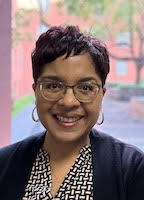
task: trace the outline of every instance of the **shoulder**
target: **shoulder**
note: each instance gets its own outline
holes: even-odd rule
[[[143,152],[138,148],[132,145],[128,144],[125,143],[111,136],[93,129],[92,130],[90,134],[90,135],[92,150],[93,161],[94,165],[94,169],[99,170],[100,174],[103,174],[104,179],[103,183],[104,183],[108,181],[106,180],[110,178],[110,184],[112,179],[114,181],[115,186],[116,184],[115,180],[117,180],[119,184],[125,192],[126,198],[127,199],[129,200],[142,199],[144,192],[143,193],[144,179],[144,152]]]
[[[44,134],[45,136],[44,132],[42,133],[40,133],[29,137],[23,140],[13,144],[7,146],[2,148],[0,148],[0,168],[5,164],[9,162],[10,162],[11,158],[13,158],[19,155],[21,155],[29,153],[29,151],[31,151],[34,147],[35,149],[38,148],[40,146],[44,139]]]
[[[130,200],[140,199],[142,198],[136,198],[141,196],[142,193],[143,195],[144,175],[144,152],[143,152],[138,148],[132,145],[123,142],[111,136],[93,129],[92,129],[90,137],[91,137],[92,146],[93,150],[93,158],[95,163],[100,162],[101,166],[105,166],[105,170],[107,169],[111,169],[111,174],[116,174],[117,177],[122,177],[122,181],[126,190],[128,192],[127,196],[128,194]]]
[[[124,169],[127,165],[129,165],[133,166],[138,164],[139,163],[144,169],[144,152],[135,146],[121,141],[107,134],[96,130],[97,129],[92,129],[91,134],[91,139],[93,144],[94,145],[96,150],[96,146],[98,146],[100,151],[105,152],[111,156],[113,156],[121,161],[121,166],[122,164]]]
[[[92,142],[96,144],[98,143],[102,143],[100,144],[111,146],[111,147],[119,150],[120,151],[122,151],[126,153],[130,152],[134,153],[135,152],[140,155],[143,156],[144,156],[144,152],[137,147],[133,145],[126,143],[112,136],[102,132],[95,130],[97,129],[92,129],[91,133],[91,137],[90,135],[92,141],[94,141]]]

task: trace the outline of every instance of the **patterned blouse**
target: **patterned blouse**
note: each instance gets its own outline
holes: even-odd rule
[[[93,183],[92,178],[93,174],[92,167],[92,162],[91,147],[89,146],[84,146],[80,151],[80,153],[75,162],[66,176],[64,180],[54,198],[52,197],[50,189],[51,189],[52,183],[51,171],[50,166],[50,162],[49,158],[48,153],[41,149],[40,150],[33,165],[30,177],[28,183],[26,187],[24,196],[21,200],[92,200],[93,198]]]

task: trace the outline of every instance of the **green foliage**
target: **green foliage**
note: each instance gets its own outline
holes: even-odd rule
[[[100,0],[102,1],[96,0],[75,0],[77,1],[73,0],[64,0],[64,3],[67,7],[70,14],[74,14],[78,16],[81,16],[88,17],[92,14],[97,15],[104,15],[104,14],[106,10],[109,6],[110,4],[112,7],[113,2],[109,0]],[[60,6],[62,6],[62,2],[61,2],[57,4]]]
[[[87,33],[89,33],[97,38],[104,40],[106,40],[107,36],[108,38],[108,33],[104,23],[102,23],[96,24],[98,23],[94,24],[90,27],[86,28],[88,29],[84,31]]]
[[[127,21],[128,19],[129,21],[129,17],[130,11],[129,12],[130,6],[128,1],[125,1],[123,2],[119,5],[119,8],[115,14],[113,19],[116,21],[114,22],[116,22],[121,19],[122,20],[123,19]]]
[[[81,0],[76,1],[70,0],[69,0],[65,1],[65,2],[68,8],[69,13],[71,14],[75,13],[74,14],[78,16],[83,16],[85,19],[89,17],[90,13],[92,13],[93,9],[92,4],[88,3],[90,2],[86,0],[87,1]]]
[[[15,117],[21,110],[25,108],[28,104],[33,103],[34,95],[32,94],[30,95],[29,95],[15,101],[14,102],[12,106],[12,117]]]
[[[102,39],[106,39],[109,41],[115,42],[115,46],[117,46],[119,41],[117,40],[119,35],[121,35],[121,44],[126,42],[125,41],[127,37],[129,41],[127,46],[129,50],[130,56],[128,56],[129,60],[131,60],[135,62],[137,72],[136,73],[136,84],[139,84],[140,78],[141,69],[144,65],[143,57],[144,41],[143,26],[144,28],[144,16],[143,12],[144,4],[144,0],[63,0],[63,2],[66,6],[70,14],[74,14],[75,15],[84,17],[86,19],[92,19],[94,26],[89,25],[88,29],[92,29],[92,34]],[[122,59],[116,52],[109,55],[115,60]],[[140,44],[137,52],[135,44],[135,40]],[[123,54],[123,58],[127,58],[127,56]],[[138,59],[134,61],[134,57],[138,57]],[[62,6],[62,2],[61,4],[60,6]]]
[[[116,13],[114,14],[112,19],[114,23],[118,23],[116,22],[124,20],[122,21],[125,22],[126,25],[128,26],[130,22],[132,22],[134,26],[135,22],[136,24],[134,16],[136,15],[139,16],[140,14],[139,5],[136,1],[126,0],[124,1],[119,4],[119,8],[118,8]]]
[[[95,15],[103,15],[105,10],[111,1],[109,0],[100,0],[102,1],[96,0],[64,0],[64,3],[67,7],[70,14],[74,14],[78,16],[82,16],[86,19],[90,16],[94,14]],[[63,6],[62,2],[58,2],[58,6],[61,7]]]
[[[26,40],[32,40],[33,38],[32,33],[28,31],[27,32],[23,32],[24,28],[28,27],[31,21],[31,15],[30,15],[32,11],[30,9],[29,11],[24,9],[18,9],[15,13],[15,15],[13,17],[12,35],[13,46],[15,46],[21,42],[21,41]]]
[[[65,4],[67,8],[69,13],[77,16],[81,16],[85,19],[89,19],[92,15],[96,23],[97,22],[97,18],[101,16],[105,19],[105,25],[97,24],[98,28],[94,28],[97,34],[97,29],[99,29],[98,34],[104,37],[108,34],[104,33],[106,32],[106,23],[110,23],[108,24],[107,24],[110,30],[112,30],[113,29],[116,33],[120,31],[126,32],[129,31],[130,25],[131,22],[132,24],[131,28],[132,27],[134,32],[136,29],[136,27],[140,27],[142,25],[138,23],[137,18],[135,18],[135,15],[140,16],[142,13],[141,5],[143,5],[142,2],[143,0],[136,1],[132,0],[112,0],[114,1],[108,0],[100,0],[102,1],[96,0],[63,0],[58,3],[59,8],[60,7],[64,4]],[[118,28],[118,23],[120,22],[123,21],[123,26],[119,27],[120,29],[119,31]]]

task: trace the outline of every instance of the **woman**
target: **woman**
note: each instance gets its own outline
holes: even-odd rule
[[[1,149],[0,152],[0,199],[5,200],[49,199],[72,200],[88,200],[92,199],[101,200],[139,200],[144,199],[144,154],[139,150],[127,144],[125,144],[111,137],[92,128],[96,123],[101,124],[98,119],[102,108],[102,101],[105,91],[104,87],[106,78],[109,71],[109,57],[105,46],[98,40],[89,35],[83,34],[77,27],[71,26],[65,27],[51,27],[46,33],[42,34],[36,43],[36,46],[32,54],[32,65],[34,82],[33,87],[36,99],[36,107],[39,119],[35,119],[34,110],[32,116],[35,121],[40,120],[46,129],[45,132],[31,137],[17,143]]]

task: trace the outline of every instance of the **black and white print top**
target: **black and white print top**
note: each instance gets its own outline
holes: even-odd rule
[[[54,198],[52,197],[50,189],[51,189],[52,183],[50,164],[48,153],[41,149],[40,150],[33,165],[30,177],[28,183],[26,187],[24,196],[21,200],[92,200],[93,198],[93,183],[92,178],[93,174],[92,167],[92,162],[91,147],[89,146],[84,146],[80,151],[80,153],[75,162],[66,176],[64,180]]]

